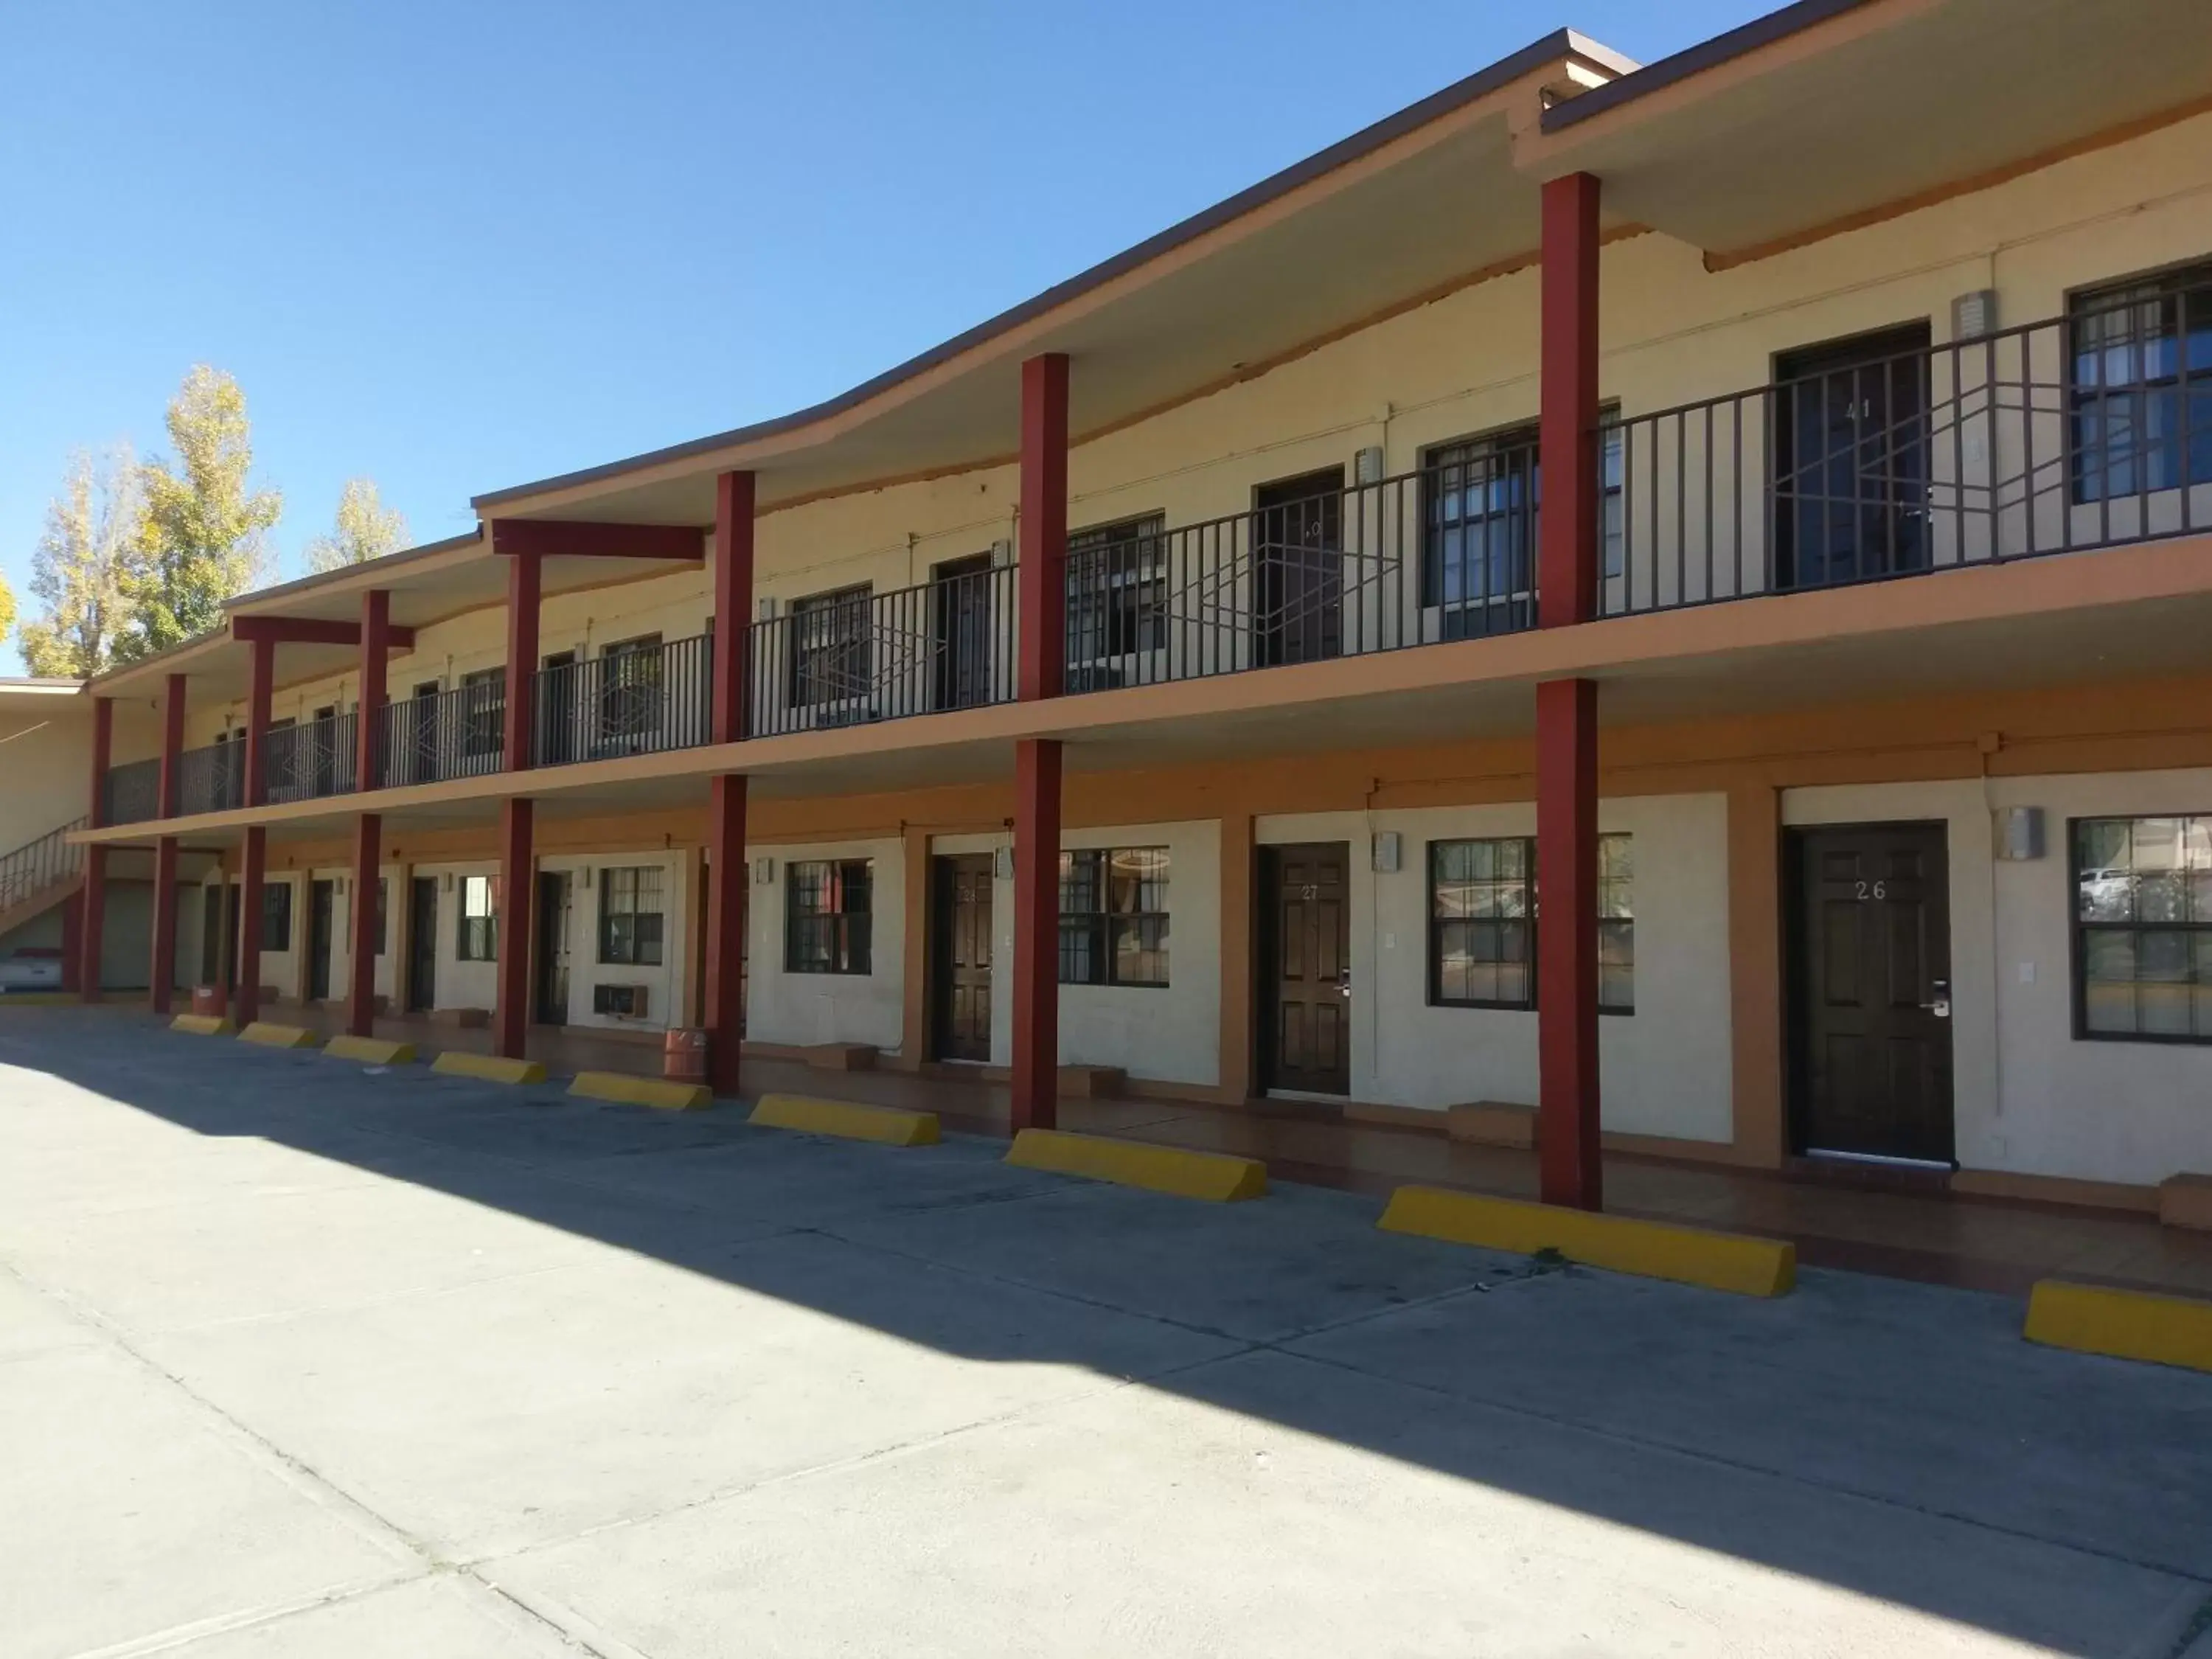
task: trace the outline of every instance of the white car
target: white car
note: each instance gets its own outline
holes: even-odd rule
[[[47,991],[61,989],[63,976],[62,951],[56,947],[23,946],[0,958],[0,994],[15,991]]]

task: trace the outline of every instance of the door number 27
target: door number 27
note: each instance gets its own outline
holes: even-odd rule
[[[1886,898],[1886,883],[1880,879],[1870,881],[1862,879],[1856,882],[1856,897],[1862,902],[1869,899],[1881,900]]]

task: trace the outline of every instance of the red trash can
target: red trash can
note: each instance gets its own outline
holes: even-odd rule
[[[672,1028],[666,1031],[664,1046],[664,1077],[668,1080],[689,1083],[704,1083],[707,1079],[707,1031],[694,1028]]]

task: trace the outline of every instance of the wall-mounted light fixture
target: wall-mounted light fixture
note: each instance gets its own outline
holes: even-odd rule
[[[763,856],[756,860],[754,864],[755,879],[757,885],[765,886],[772,885],[775,878],[775,861],[774,858]]]
[[[994,859],[994,872],[996,878],[1001,880],[1012,880],[1014,877],[1014,851],[1011,846],[1003,846],[995,849]]]
[[[1402,844],[1401,832],[1382,831],[1373,835],[1371,867],[1375,872],[1387,874],[1396,873],[1401,866]]]

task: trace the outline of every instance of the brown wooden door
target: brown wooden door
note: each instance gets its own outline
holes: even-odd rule
[[[1776,359],[1774,392],[1776,477],[1774,496],[1778,586],[1795,588],[1850,582],[1927,568],[1930,557],[1928,529],[1929,325],[1923,320],[1900,328],[1784,354]]]
[[[538,1024],[565,1025],[568,1021],[570,967],[569,929],[573,899],[573,872],[541,871],[538,873],[534,1019]]]
[[[1954,1156],[1946,838],[1942,823],[1906,823],[1810,829],[1795,832],[1790,842],[1793,1097],[1800,1151],[1948,1164]]]
[[[1350,1091],[1349,848],[1345,842],[1263,848],[1264,936],[1262,939],[1263,1080],[1267,1087],[1342,1095]]]
[[[994,856],[988,854],[938,856],[933,861],[933,1050],[937,1059],[988,1062],[991,1054]]]
[[[334,883],[325,878],[310,881],[307,947],[307,1000],[319,1003],[329,999],[331,993],[331,970],[334,932]]]
[[[1342,648],[1343,593],[1343,469],[1336,467],[1261,486],[1255,491],[1253,520],[1254,652],[1255,666],[1314,661],[1338,657]]]

